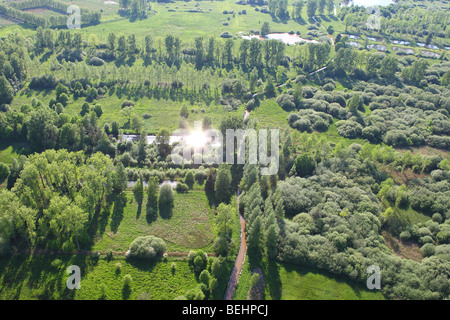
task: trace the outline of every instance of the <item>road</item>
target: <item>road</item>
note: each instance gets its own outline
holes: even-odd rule
[[[243,265],[245,261],[245,259],[247,248],[247,243],[245,233],[246,223],[243,217],[239,214],[240,220],[241,229],[240,244],[239,251],[235,261],[235,264],[231,273],[228,284],[226,292],[223,300],[232,300],[241,274]],[[237,208],[239,212],[239,190],[237,193]]]

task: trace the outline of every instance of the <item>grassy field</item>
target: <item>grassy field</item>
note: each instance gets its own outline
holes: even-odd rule
[[[362,287],[351,282],[317,270],[285,263],[273,263],[267,270],[271,270],[265,272],[266,276],[265,280],[266,284],[265,299],[270,300],[368,300],[381,300],[385,297],[379,292],[372,292]],[[234,300],[246,300],[247,294],[250,287],[250,279],[252,274],[251,263],[248,258],[245,261],[239,283],[235,293]]]
[[[178,1],[174,3],[164,3],[160,4],[152,2],[151,5],[152,10],[147,19],[130,23],[127,18],[122,18],[116,14],[102,14],[102,24],[81,30],[83,32],[96,33],[101,41],[106,41],[107,32],[114,32],[126,34],[133,33],[139,38],[143,38],[147,34],[163,37],[170,34],[180,36],[185,40],[192,40],[196,37],[219,37],[222,32],[228,31],[235,34],[241,31],[248,32],[252,29],[255,30],[260,30],[264,22],[270,22],[272,32],[287,32],[291,30],[298,31],[305,35],[307,31],[306,27],[307,22],[303,20],[300,24],[291,19],[285,22],[279,21],[273,21],[270,15],[259,12],[252,7],[239,5],[231,0],[215,1],[190,2]],[[202,12],[186,12],[194,9],[202,9]],[[223,14],[225,10],[234,12],[234,14]],[[246,10],[247,14],[237,14],[241,10]],[[303,15],[306,20],[306,7]],[[198,26],[208,26],[208,28],[201,28]],[[113,6],[112,10],[116,10],[117,6]],[[223,25],[224,22],[228,22],[228,26]],[[293,11],[290,5],[288,10]],[[86,5],[93,9],[92,5]]]
[[[11,164],[13,158],[17,158],[21,155],[27,155],[31,153],[31,149],[29,147],[26,143],[18,142],[8,142],[1,141],[0,144],[0,162],[3,162],[7,164]]]
[[[234,300],[246,300],[248,291],[250,287],[250,279],[252,274],[248,256],[246,256],[246,257],[239,280],[233,299]]]
[[[331,275],[326,274],[313,269],[301,267],[284,263],[280,263],[278,266],[280,280],[282,285],[281,290],[281,300],[383,300],[384,296],[379,292],[372,292],[362,287],[340,279]],[[266,299],[273,298],[266,292]]]
[[[33,14],[41,16],[45,18],[49,18],[53,16],[53,17],[57,17],[64,16],[60,13],[46,8],[34,8],[32,9],[27,9],[21,10],[24,12],[33,13]]]
[[[134,104],[132,113],[141,116],[146,113],[152,116],[148,119],[143,119],[143,128],[149,134],[157,134],[160,129],[164,127],[172,131],[177,129],[181,119],[180,112],[183,106],[187,106],[189,111],[189,115],[187,120],[190,126],[194,127],[194,121],[202,121],[205,116],[211,117],[213,128],[218,128],[221,120],[229,114],[237,113],[244,116],[245,106],[243,105],[235,111],[228,111],[224,110],[223,106],[213,102],[208,106],[202,103],[191,105],[189,101],[180,102],[170,100],[149,98],[133,98]],[[110,95],[108,94],[103,97],[89,104],[100,104],[103,110],[103,114],[97,122],[101,125],[107,123],[111,124],[113,121],[117,121],[122,129],[126,132],[132,133],[126,115],[121,112],[121,105],[123,101],[133,97]],[[31,100],[35,98],[42,102],[44,105],[48,105],[50,99],[55,97],[54,93],[43,91],[34,92],[31,94],[27,94],[23,91],[16,96],[10,107],[18,110],[22,104],[31,104]],[[81,98],[74,101],[71,95],[70,99],[64,112],[71,116],[76,116],[81,112],[82,106],[85,100]],[[271,119],[270,114],[271,110],[263,111],[267,119]],[[276,102],[274,106],[279,108]]]
[[[157,219],[149,219],[146,214],[146,197],[141,207],[136,202],[132,193],[129,191],[123,199],[119,199],[110,208],[106,208],[106,215],[99,222],[98,231],[93,248],[93,250],[105,250],[110,249],[114,251],[126,251],[131,243],[136,237],[146,235],[152,235],[163,238],[168,245],[168,251],[187,251],[194,249],[202,248],[207,251],[212,252],[211,244],[215,236],[213,229],[214,220],[212,211],[209,206],[207,198],[204,191],[190,191],[189,193],[183,194],[175,193],[175,201],[172,216],[158,214]]]
[[[143,293],[148,293],[148,298],[155,300],[171,300],[185,293],[185,291],[196,286],[197,282],[195,275],[186,261],[182,261],[169,259],[165,262],[133,262],[122,259],[108,261],[83,255],[73,256],[15,256],[10,259],[0,258],[0,300],[19,299],[24,300],[47,299],[87,299],[85,300],[110,299],[118,300],[127,299],[133,300]],[[69,265],[79,265],[81,272],[81,290],[69,290],[66,286],[66,282],[69,275],[66,271]],[[129,290],[123,289],[123,276],[130,274],[133,280]],[[172,273],[171,266],[172,262],[176,264],[175,272]],[[116,268],[118,262],[121,266],[121,271],[117,273]]]

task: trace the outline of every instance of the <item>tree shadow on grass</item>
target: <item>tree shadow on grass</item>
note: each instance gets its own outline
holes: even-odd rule
[[[102,234],[105,232],[111,212],[112,203],[113,203],[112,199],[107,199],[105,205],[102,209],[97,225],[97,232],[98,234]]]
[[[249,261],[251,270],[254,270],[259,267],[261,268],[264,274],[264,279],[266,287],[267,288],[272,299],[278,300],[281,299],[282,288],[282,284],[279,272],[279,266],[276,261],[272,260],[268,260],[259,253],[249,249],[248,252]]]
[[[329,16],[325,15],[320,15],[320,19],[323,21],[330,22]]]
[[[153,203],[147,202],[146,209],[146,220],[148,224],[150,224],[155,221],[157,220],[158,210],[158,208],[157,203]]]
[[[170,219],[173,215],[173,211],[174,205],[172,204],[160,204],[159,206],[159,210],[161,218],[164,219]]]
[[[45,62],[52,56],[53,52],[54,51],[49,51],[47,52],[41,56],[40,60],[39,58],[40,63],[44,63]]]
[[[330,279],[335,281],[339,284],[348,285],[359,299],[362,297],[362,293],[367,292],[364,286],[344,276],[341,276],[322,270],[311,267],[300,265],[290,263],[282,262],[282,266],[288,273],[295,272],[302,278],[308,274],[315,274],[322,275]]]
[[[205,193],[207,197],[208,203],[211,208],[215,206],[216,205],[215,192],[211,191],[205,191]]]
[[[161,261],[161,257],[158,256],[153,259],[146,259],[132,258],[128,258],[126,259],[127,263],[128,263],[134,267],[142,271],[145,271],[150,273],[157,264],[157,263]]]
[[[111,229],[112,232],[116,233],[121,222],[123,218],[123,215],[124,209],[127,203],[127,199],[126,195],[123,193],[118,196],[117,197],[114,203],[114,206],[113,211],[111,217],[111,221],[110,225]]]
[[[269,260],[267,265],[267,269],[265,273],[266,277],[265,280],[267,287],[268,285],[269,292],[272,298],[277,300],[281,299],[282,288],[282,284],[279,272],[279,267],[276,261],[270,260]]]
[[[130,286],[128,285],[124,285],[122,289],[122,299],[124,300],[128,300],[130,296],[132,291]]]
[[[304,17],[298,17],[292,20],[296,21],[296,22],[301,25],[305,25],[308,23],[302,18]]]
[[[142,212],[143,197],[144,199],[143,195],[137,194],[134,195],[134,196],[138,206],[136,214],[136,220],[139,219],[140,216]]]

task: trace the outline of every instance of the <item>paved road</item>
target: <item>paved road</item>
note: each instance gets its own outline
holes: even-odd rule
[[[241,274],[243,265],[245,261],[245,259],[247,248],[247,243],[246,239],[245,234],[246,223],[243,217],[239,214],[240,218],[241,232],[239,252],[236,258],[234,266],[229,280],[227,289],[223,300],[232,300]],[[239,213],[239,190],[237,196],[237,208]]]

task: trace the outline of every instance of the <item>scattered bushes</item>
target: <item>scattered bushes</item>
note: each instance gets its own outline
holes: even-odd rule
[[[185,183],[178,182],[176,187],[176,191],[180,193],[184,193],[188,192],[189,188]]]

